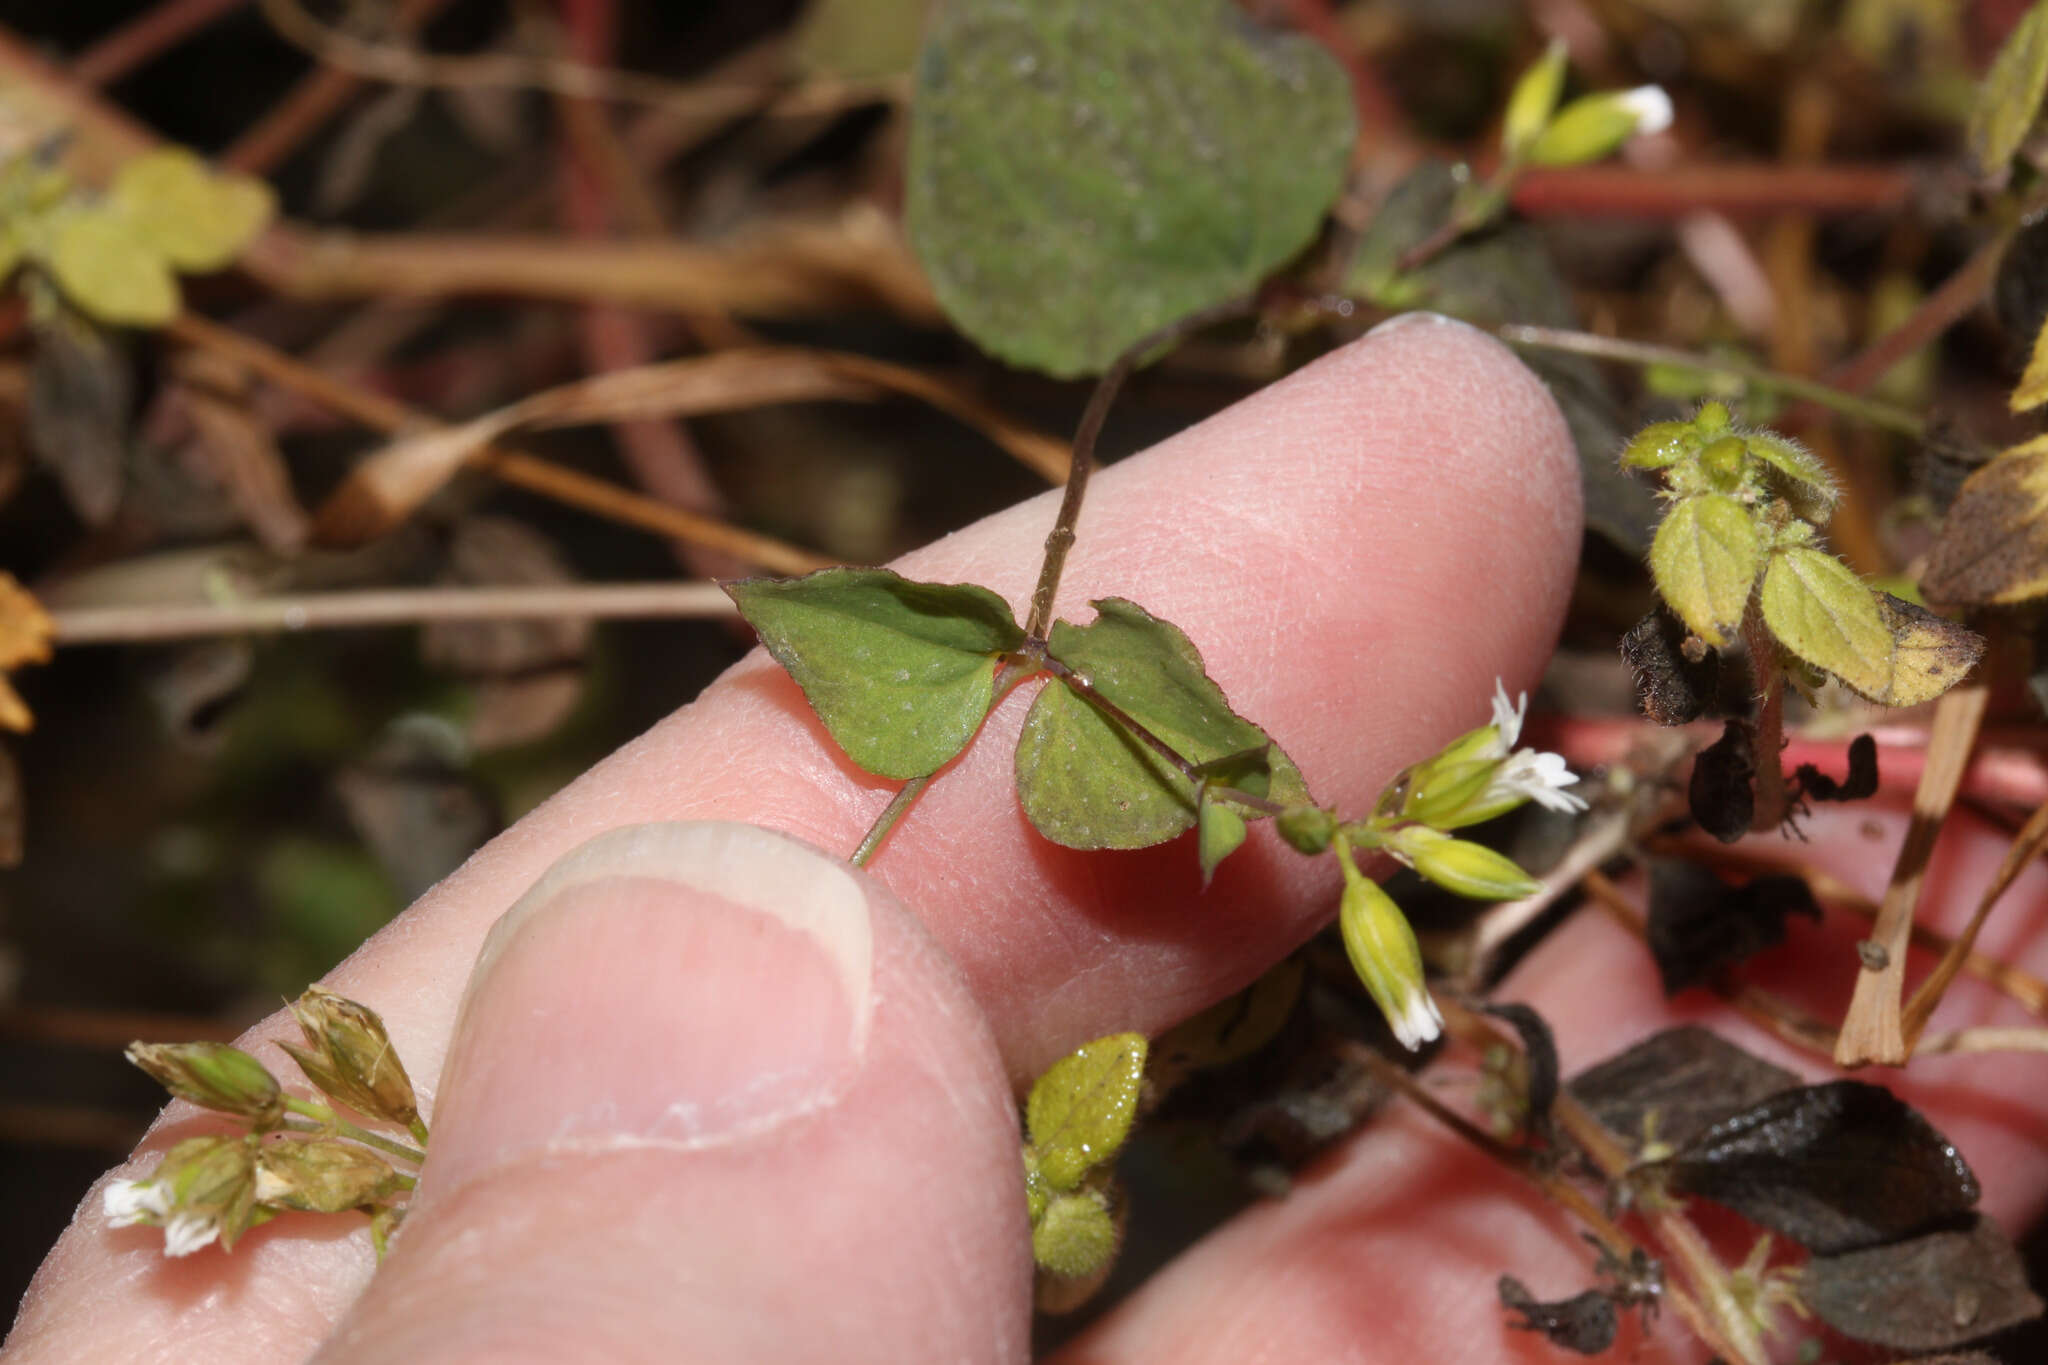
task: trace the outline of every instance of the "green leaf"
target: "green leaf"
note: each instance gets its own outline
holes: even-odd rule
[[[1749,431],[1742,438],[1748,453],[1766,464],[1783,477],[1774,481],[1797,515],[1814,524],[1826,523],[1840,498],[1834,479],[1824,461],[1796,441],[1770,431]]]
[[[1247,290],[1312,242],[1342,186],[1355,136],[1350,82],[1333,56],[1310,38],[1260,29],[1228,0],[951,0],[938,11],[919,63],[908,152],[906,210],[910,239],[948,316],[978,345],[1010,363],[1069,377],[1101,371],[1138,340],[1178,318]]]
[[[1198,848],[1204,888],[1208,885],[1217,866],[1244,843],[1248,830],[1246,819],[1226,802],[1218,799],[1205,789],[1200,800],[1198,814]]]
[[[175,316],[181,303],[177,283],[163,257],[137,240],[124,218],[102,207],[71,209],[55,216],[42,252],[44,263],[68,299],[82,311],[103,323],[142,327],[162,326]]]
[[[1067,1278],[1087,1276],[1102,1268],[1116,1253],[1119,1233],[1105,1197],[1097,1191],[1086,1190],[1053,1198],[1032,1230],[1033,1260],[1050,1273]]]
[[[1882,618],[1874,591],[1841,561],[1821,550],[1793,546],[1775,551],[1765,573],[1759,602],[1766,625],[1781,644],[1807,663],[1825,670],[1862,695],[1879,701],[1891,692],[1893,639]]]
[[[110,207],[125,218],[132,234],[179,270],[196,273],[217,270],[229,265],[275,212],[275,196],[265,182],[242,174],[214,174],[202,159],[185,148],[167,146],[124,162],[116,174],[107,200]]]
[[[1033,826],[1052,841],[1074,848],[1141,848],[1165,841],[1196,825],[1198,801],[1195,783],[1069,687],[1050,682],[1035,699],[1018,743],[1016,775],[1020,801]],[[1090,683],[1095,691],[1194,764],[1207,764],[1271,744],[1262,730],[1234,713],[1184,633],[1126,600],[1113,598],[1095,602],[1099,619],[1085,627],[1056,621],[1047,652]],[[1238,778],[1243,789],[1288,805],[1308,801],[1306,790],[1291,762],[1273,747],[1263,791],[1256,772]]]
[[[1147,1039],[1140,1033],[1120,1033],[1089,1042],[1048,1069],[1031,1088],[1026,1107],[1026,1133],[1037,1154],[1038,1172],[1050,1188],[1060,1191],[1075,1190],[1089,1171],[1113,1158],[1127,1138],[1136,1112],[1147,1054]]]
[[[1720,494],[1702,494],[1679,501],[1671,509],[1653,540],[1650,562],[1658,592],[1692,632],[1712,647],[1723,648],[1741,621],[1759,568],[1758,535],[1750,512],[1735,498]]]
[[[744,579],[724,585],[771,655],[789,672],[836,741],[859,766],[878,775],[902,780],[929,775],[957,755],[971,739],[991,705],[997,660],[1023,643],[1023,634],[1003,600],[982,586],[917,583],[887,570],[832,568],[794,579]]]
[[[1523,73],[1511,91],[1502,121],[1501,142],[1503,156],[1511,160],[1519,159],[1550,120],[1557,107],[1566,75],[1568,48],[1562,39],[1553,39],[1542,56]]]
[[[1967,143],[1977,164],[1988,175],[2001,175],[2033,126],[2048,90],[2048,0],[2040,0],[2014,27],[1983,81],[1967,127]]]

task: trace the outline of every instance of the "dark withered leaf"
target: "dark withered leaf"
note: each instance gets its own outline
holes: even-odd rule
[[[1941,1349],[1972,1341],[2040,1316],[2045,1306],[2028,1285],[2025,1265],[2009,1238],[1991,1220],[1978,1216],[1967,1228],[1938,1231],[1894,1243],[1835,1256],[1816,1256],[1807,1264],[1802,1281],[1802,1299],[1822,1321],[1849,1337],[1895,1349],[1913,1351]]]
[[[1527,1103],[1533,1125],[1547,1120],[1558,1093],[1560,1068],[1554,1036],[1547,1022],[1531,1007],[1521,1003],[1503,1002],[1482,1004],[1480,1010],[1509,1024],[1521,1040],[1527,1072]]]
[[[1521,1317],[1508,1325],[1520,1330],[1537,1331],[1560,1348],[1584,1355],[1600,1354],[1612,1345],[1618,1330],[1618,1312],[1609,1294],[1599,1289],[1590,1289],[1565,1300],[1540,1301],[1515,1277],[1503,1274],[1496,1287],[1502,1306]]]
[[[449,874],[504,824],[490,789],[469,770],[469,746],[460,731],[442,717],[422,713],[401,716],[391,722],[367,754],[341,769],[334,784],[351,824],[383,868],[402,900],[411,901]]]
[[[1994,452],[1963,429],[1953,418],[1937,413],[1930,416],[1925,440],[1910,460],[1909,475],[1913,489],[1926,497],[1938,514],[1946,514],[1966,480],[1989,460]]]
[[[1608,1129],[1628,1142],[1639,1140],[1652,1113],[1658,1140],[1681,1148],[1722,1119],[1776,1093],[1799,1086],[1798,1075],[1753,1056],[1704,1027],[1689,1025],[1662,1031],[1571,1079],[1566,1088]]]
[[[1993,291],[1994,312],[2011,339],[2015,368],[2025,360],[2026,353],[2048,318],[2048,220],[2037,221],[2017,234],[2001,259]]]
[[[1688,807],[1701,828],[1723,843],[1734,843],[1749,831],[1754,813],[1754,740],[1749,722],[1733,717],[1726,723],[1722,737],[1697,755],[1688,788]]]
[[[1651,863],[1646,938],[1668,997],[1708,979],[1719,967],[1741,961],[1784,940],[1786,915],[1796,913],[1818,921],[1822,914],[1804,880],[1794,876],[1760,876],[1741,886],[1726,883],[1707,867],[1680,859],[1654,859]]]
[[[126,356],[107,331],[82,316],[63,309],[34,325],[35,347],[30,373],[26,423],[31,445],[41,462],[56,475],[74,512],[89,525],[100,525],[111,519],[121,500],[133,384]]]
[[[1967,1211],[1979,1197],[1978,1183],[1957,1149],[1918,1112],[1882,1087],[1846,1080],[1780,1092],[1719,1123],[1681,1147],[1669,1163],[1674,1190],[1717,1202],[1821,1255],[1835,1255],[1894,1240]]]
[[[1875,794],[1879,780],[1876,743],[1872,735],[1865,733],[1852,740],[1848,750],[1848,773],[1839,781],[1822,772],[1814,764],[1801,764],[1793,775],[1798,793],[1803,799],[1820,802],[1846,802],[1865,799]]]
[[[1700,719],[1714,699],[1718,684],[1719,655],[1710,648],[1696,661],[1687,657],[1682,645],[1689,632],[1674,615],[1660,606],[1643,617],[1621,638],[1620,653],[1632,676],[1637,703],[1644,715],[1659,725],[1674,726]]]
[[[25,847],[25,806],[19,768],[10,750],[0,745],[0,868],[13,868],[21,863]]]

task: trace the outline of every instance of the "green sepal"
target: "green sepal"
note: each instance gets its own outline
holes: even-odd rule
[[[1026,1104],[1026,1134],[1036,1153],[1038,1171],[1052,1191],[1072,1191],[1092,1169],[1114,1158],[1129,1135],[1141,1091],[1148,1044],[1142,1033],[1121,1033],[1094,1040],[1054,1064],[1033,1085]]]
[[[1248,830],[1245,818],[1225,800],[1219,799],[1206,787],[1199,802],[1197,826],[1198,851],[1204,889],[1208,886],[1218,865],[1245,842]]]
[[[900,781],[928,775],[955,757],[970,741],[992,704],[997,663],[1023,643],[1023,633],[1003,599],[983,587],[915,582],[885,569],[831,568],[794,579],[752,578],[723,585],[770,654],[788,671],[835,740],[860,768]]]

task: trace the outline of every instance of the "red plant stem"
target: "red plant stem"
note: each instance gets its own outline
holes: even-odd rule
[[[1695,164],[1652,171],[1617,165],[1527,170],[1517,176],[1510,196],[1514,209],[1533,216],[1618,217],[1675,220],[1696,212],[1718,212],[1734,216],[1763,216],[1784,213],[1840,214],[1900,212],[1909,204],[1914,188],[1912,171],[1900,166],[1830,164],[1796,168],[1769,163]]]
[[[98,40],[70,64],[70,77],[83,87],[101,87],[112,83],[163,54],[194,33],[246,5],[249,0],[166,0]]]

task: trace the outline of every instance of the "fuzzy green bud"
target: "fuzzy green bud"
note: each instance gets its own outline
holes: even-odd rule
[[[1637,433],[1624,448],[1620,462],[1624,467],[1652,469],[1665,468],[1691,456],[1699,449],[1702,439],[1700,431],[1694,422],[1673,420],[1650,424]]]
[[[1529,148],[1527,159],[1532,164],[1557,167],[1584,164],[1606,158],[1633,136],[1661,131],[1670,125],[1673,111],[1669,98],[1661,88],[1653,85],[1622,91],[1603,92],[1582,97],[1566,106],[1543,130]]]
[[[222,1043],[156,1044],[134,1042],[125,1050],[128,1061],[146,1072],[177,1097],[209,1109],[243,1117],[259,1129],[275,1126],[283,1114],[283,1098],[277,1081],[256,1057]]]
[[[1033,1259],[1050,1273],[1071,1279],[1087,1276],[1104,1267],[1115,1255],[1119,1238],[1118,1226],[1104,1195],[1090,1188],[1053,1197],[1032,1230]]]
[[[335,1212],[379,1203],[405,1188],[405,1179],[384,1159],[366,1148],[335,1138],[317,1137],[271,1142],[258,1155],[255,1172],[255,1199],[260,1203],[279,1208],[316,1212]]]
[[[290,1054],[310,1081],[328,1096],[369,1117],[409,1127],[418,1120],[417,1102],[410,1082],[379,1016],[368,1008],[316,985],[311,987],[290,1007],[305,1039],[305,1047],[282,1042],[278,1045]]]
[[[1306,805],[1288,808],[1275,817],[1275,826],[1282,838],[1299,852],[1312,856],[1321,854],[1329,845],[1337,827],[1336,817],[1330,812],[1313,806]]]
[[[1700,467],[1719,491],[1732,492],[1740,483],[1750,463],[1749,451],[1746,442],[1739,436],[1729,435],[1713,440],[1700,452]]]
[[[1567,69],[1567,49],[1562,39],[1554,39],[1543,54],[1518,80],[1507,102],[1502,129],[1503,156],[1510,161],[1519,161],[1556,112]]]
[[[1431,882],[1458,895],[1485,900],[1513,900],[1529,895],[1540,889],[1539,884],[1508,857],[1479,843],[1456,839],[1432,829],[1411,827],[1398,831],[1389,841],[1389,848]]]
[[[1339,913],[1340,933],[1353,968],[1403,1046],[1413,1050],[1439,1036],[1443,1022],[1426,986],[1419,948],[1405,915],[1378,884],[1359,872],[1352,861],[1348,846],[1340,845],[1339,855],[1345,882]]]

